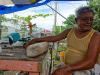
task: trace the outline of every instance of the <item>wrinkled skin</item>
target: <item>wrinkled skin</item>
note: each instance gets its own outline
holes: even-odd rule
[[[84,13],[78,18],[75,18],[75,20],[78,25],[77,29],[78,28],[77,30],[80,32],[86,32],[90,31],[92,26],[93,26],[93,22],[91,22],[90,19],[95,18],[94,17],[92,13],[92,12],[86,12]],[[89,20],[89,21],[86,22],[81,19],[80,18],[83,18],[88,18]]]

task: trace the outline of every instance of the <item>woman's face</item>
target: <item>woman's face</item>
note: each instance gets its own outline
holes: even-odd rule
[[[92,24],[93,26],[94,17],[92,12],[84,12],[86,13],[82,13],[80,17],[76,18],[75,19],[75,20],[78,25],[78,30],[81,31],[87,31],[91,30]]]

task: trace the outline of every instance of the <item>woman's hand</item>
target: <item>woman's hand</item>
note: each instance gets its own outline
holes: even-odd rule
[[[52,73],[52,75],[66,75],[68,71],[66,67],[61,67],[63,68],[59,68]]]

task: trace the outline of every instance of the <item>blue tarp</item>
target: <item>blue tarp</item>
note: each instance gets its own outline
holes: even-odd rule
[[[0,14],[6,14],[15,12],[24,10],[29,8],[34,7],[40,6],[48,3],[51,1],[89,1],[87,0],[47,0],[42,3],[38,3],[39,1],[43,1],[41,0],[37,0],[37,3],[29,4],[15,4],[14,6],[10,6],[0,5]]]
[[[42,3],[38,3],[28,4],[16,4],[13,6],[9,6],[1,5],[0,8],[0,14],[6,14],[15,12],[24,10],[29,8],[34,7],[40,6],[48,3],[53,0],[46,0],[46,1]],[[39,0],[39,1],[40,1],[41,0]]]

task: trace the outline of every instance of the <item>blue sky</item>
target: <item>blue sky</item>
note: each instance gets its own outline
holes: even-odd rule
[[[32,22],[32,24],[36,23],[38,27],[44,28],[45,29],[52,30],[54,23],[54,11],[52,9],[45,5],[37,7],[35,7],[22,11],[21,11],[14,13],[5,15],[8,17],[11,17],[16,14],[17,15],[21,16],[25,16],[39,14],[53,14],[53,15],[46,18],[39,17],[35,19],[34,19],[30,22]],[[70,14],[75,14],[75,10],[80,6],[83,6],[87,4],[86,1],[58,1],[57,4],[57,11],[63,15],[63,16],[67,18]],[[63,21],[64,21],[66,20],[57,14],[57,21],[56,25],[59,26],[63,25],[62,22]],[[47,4],[49,5],[53,8],[55,8],[55,2],[53,1]]]

